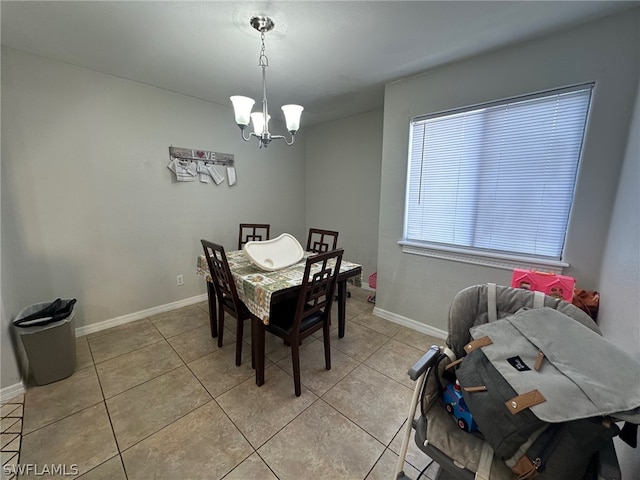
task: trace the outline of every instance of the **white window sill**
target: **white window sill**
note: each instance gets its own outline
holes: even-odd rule
[[[561,274],[563,269],[570,265],[562,261],[543,260],[538,260],[527,257],[522,257],[514,255],[504,255],[480,252],[462,249],[442,247],[407,241],[397,241],[402,247],[404,253],[419,255],[466,263],[486,266],[508,270],[512,270],[516,268],[556,273]]]

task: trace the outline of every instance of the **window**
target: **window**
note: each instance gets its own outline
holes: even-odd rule
[[[446,250],[450,249],[482,255],[506,255],[553,262],[561,261],[593,84],[588,84],[495,102],[488,104],[415,118],[410,125],[409,161],[404,236],[403,244]]]

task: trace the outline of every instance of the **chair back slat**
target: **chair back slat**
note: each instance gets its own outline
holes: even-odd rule
[[[239,302],[235,283],[232,276],[228,263],[224,248],[223,246],[206,240],[201,240],[208,265],[216,293],[221,302],[223,296],[227,296],[232,299],[235,305]]]
[[[310,228],[308,234],[306,250],[315,253],[322,253],[334,250],[336,249],[337,245],[338,232],[329,230]]]
[[[240,223],[239,227],[238,250],[242,249],[245,244],[250,241],[264,241],[270,239],[270,224],[256,224]]]
[[[294,321],[294,329],[305,318],[321,310],[325,315],[329,315],[334,295],[337,277],[339,273],[343,253],[343,249],[338,249],[308,257],[305,267],[302,285],[296,312],[296,317]]]

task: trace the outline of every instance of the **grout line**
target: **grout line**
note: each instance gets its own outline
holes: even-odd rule
[[[327,393],[331,391],[353,373],[353,371],[363,365],[368,367],[387,378],[401,385],[401,383],[386,374],[375,369],[365,364],[365,362],[378,352],[395,337],[377,331],[357,322],[353,322],[353,324],[371,331],[386,338],[385,341],[364,359],[360,360],[343,351],[338,347],[339,341],[331,342],[331,347],[348,358],[356,362],[356,366],[339,379],[328,389],[323,394],[318,395],[305,385],[303,379],[300,380],[304,388],[310,393],[316,397],[309,405],[299,412],[291,419],[260,445],[254,448],[242,431],[233,421],[217,401],[215,397],[210,393],[197,375],[193,372],[188,364],[179,354],[169,340],[179,335],[187,333],[199,327],[195,327],[175,335],[166,338],[158,329],[153,321],[149,321],[160,334],[162,338],[179,358],[181,365],[171,369],[130,388],[109,398],[114,398],[150,381],[156,379],[160,376],[180,368],[184,365],[189,373],[193,376],[211,398],[206,402],[195,409],[188,412],[166,425],[160,429],[144,438],[127,448],[127,450],[137,444],[156,434],[190,414],[195,410],[202,407],[212,401],[213,401],[236,429],[243,437],[257,456],[267,467],[277,479],[278,477],[272,468],[258,452],[258,449],[267,443],[284,429],[306,412],[320,400],[337,412],[344,418],[382,445],[385,446],[380,456],[376,459],[371,468],[366,474],[364,478],[371,473],[387,450],[395,454],[389,446],[397,434],[404,427],[404,422],[399,428],[395,435],[391,438],[389,445],[385,445],[375,437],[348,417],[335,408],[323,398]],[[98,379],[103,402],[111,427],[113,436],[118,452],[121,464],[125,474],[128,478],[120,447],[118,443],[111,417],[107,404],[107,400],[98,373],[93,351],[91,347],[91,343],[87,337],[87,342],[93,365],[94,370]],[[224,476],[226,477],[237,468],[253,454],[250,454],[242,460],[228,472]],[[275,367],[283,372],[290,377],[291,375],[282,367],[273,362],[268,368]],[[253,375],[246,380],[241,382],[220,394],[221,395],[252,379]],[[222,350],[217,348],[210,352],[190,361],[193,362],[203,357]],[[322,338],[312,337],[311,342],[302,347],[307,347],[312,343],[317,341],[322,343]],[[371,312],[369,312],[363,312],[347,319],[347,323],[360,315]],[[233,348],[235,352],[235,343],[223,346],[224,347]],[[200,310],[206,311],[203,306],[196,304]],[[117,358],[121,356],[132,352],[127,352],[112,358]],[[359,303],[363,303],[362,301],[355,299]],[[148,347],[150,345],[146,345],[140,348]],[[93,405],[84,408],[94,407]],[[161,342],[159,340],[153,344]],[[133,352],[140,349],[134,349]],[[112,457],[106,461],[113,459]],[[62,418],[55,421],[62,420]],[[414,348],[418,347],[410,346]]]
[[[16,405],[16,407],[12,409],[2,417],[2,421],[8,418],[16,418],[16,422],[14,422],[9,426],[4,428],[2,432],[4,434],[17,434],[14,438],[5,444],[0,450],[3,453],[14,453],[7,461],[2,464],[3,474],[5,465],[13,464],[14,465],[19,465],[22,442],[24,423],[24,415],[25,393],[23,393],[1,404],[2,407],[6,407],[6,405]],[[19,432],[5,432],[15,426],[20,421],[20,427]],[[18,442],[18,451],[6,448],[17,440]],[[8,475],[8,480],[12,480],[17,478],[17,474]],[[16,414],[19,409],[20,416],[12,416],[12,414]],[[12,402],[15,399],[19,399],[17,403]]]
[[[160,333],[161,338],[155,340],[150,343],[139,346],[133,349],[116,355],[105,359],[100,361],[96,361],[92,350],[90,340],[88,343],[94,366],[99,365],[123,356],[129,354],[158,343],[162,341],[167,341]],[[97,338],[102,338],[101,336]]]
[[[307,407],[302,410],[289,421],[279,429],[272,435],[258,446],[255,450],[256,451],[261,448],[273,438],[288,426],[321,399],[320,397],[307,388],[308,392],[316,397]],[[274,364],[268,368],[275,367],[282,371],[286,374],[282,368]],[[265,370],[265,378],[266,376],[266,368]],[[240,429],[236,425],[236,428]]]
[[[24,436],[29,435],[38,431],[42,429],[50,426],[61,421],[86,410],[92,408],[101,403],[104,403],[104,400],[102,400],[97,402],[90,405],[85,406],[76,411],[74,411],[68,414],[58,418],[46,424],[42,425],[35,429],[23,435]]]

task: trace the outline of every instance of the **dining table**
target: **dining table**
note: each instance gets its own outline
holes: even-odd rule
[[[265,329],[260,327],[268,324],[272,306],[298,296],[301,287],[307,257],[315,254],[311,252],[305,252],[302,260],[288,267],[272,271],[265,271],[254,265],[242,249],[226,252],[227,261],[240,299],[252,315],[252,340],[257,329],[259,337],[255,339],[263,344],[264,340]],[[362,266],[342,259],[337,281],[338,337],[343,338],[345,334],[346,314],[347,284],[350,283],[357,287],[361,287],[362,275]],[[197,261],[197,275],[206,280],[209,306],[209,313],[211,325],[217,325],[216,297],[205,255],[199,255]],[[256,383],[261,386],[264,382],[264,358],[255,358],[256,372]]]

